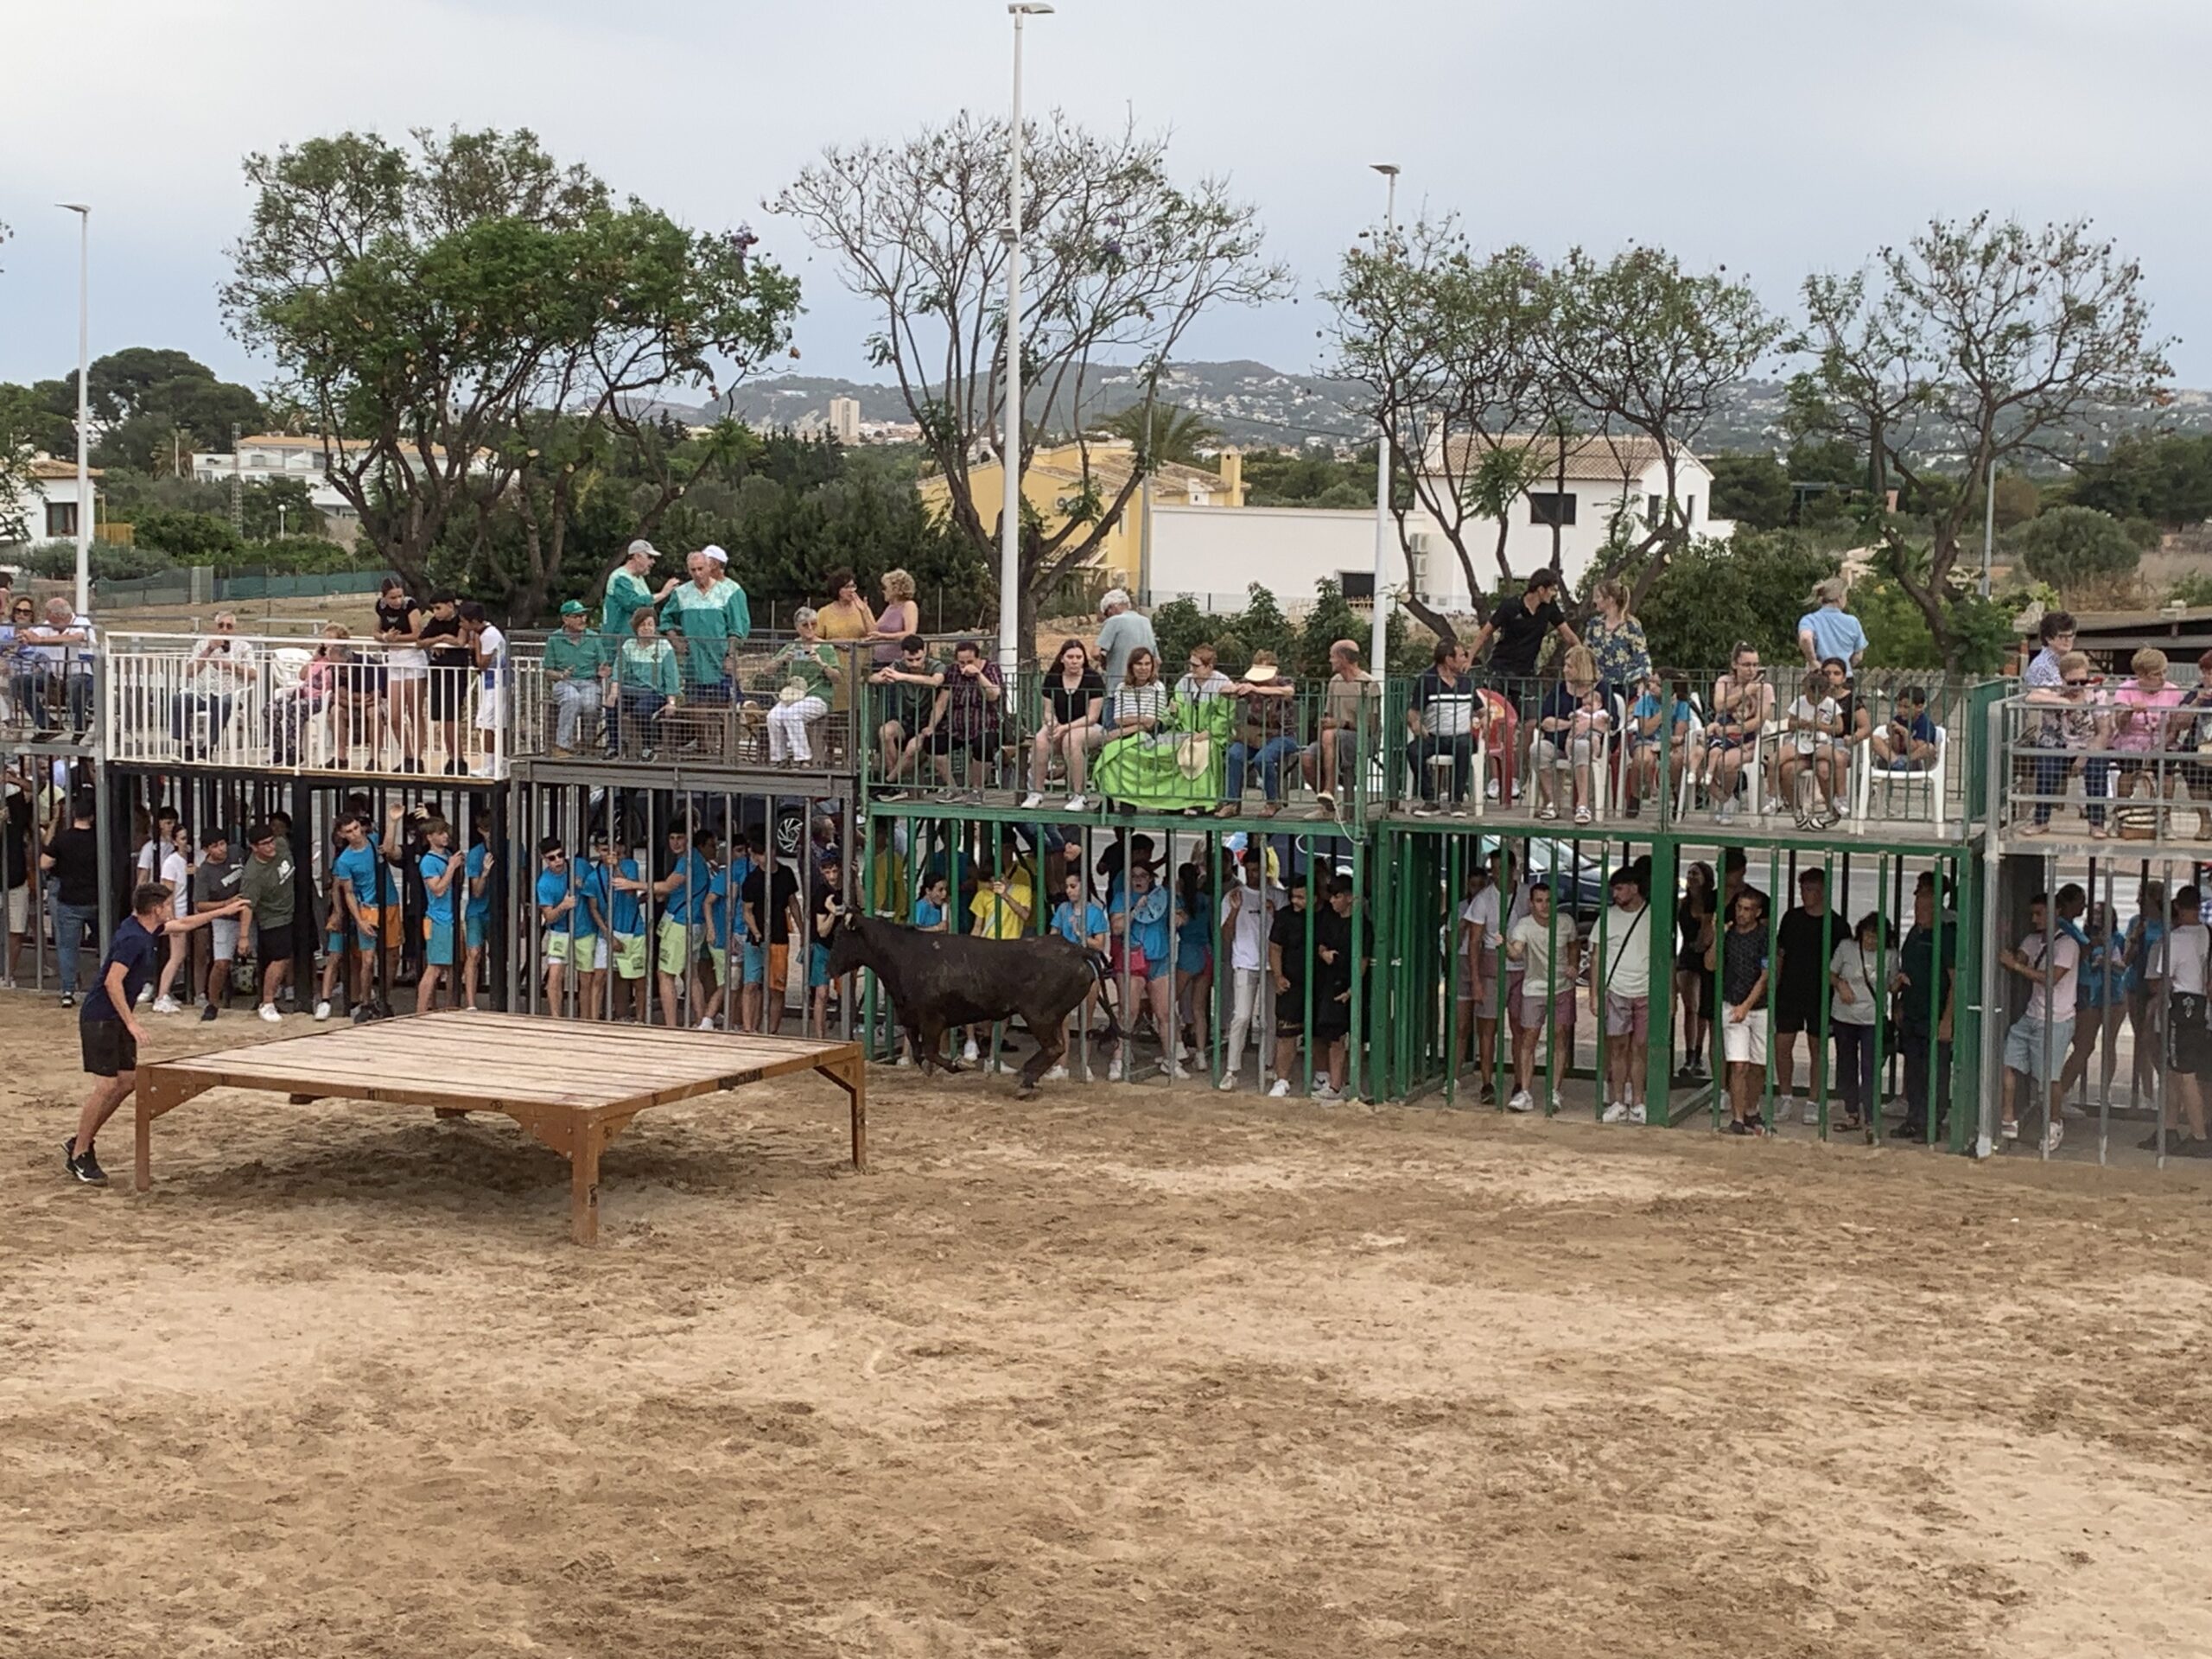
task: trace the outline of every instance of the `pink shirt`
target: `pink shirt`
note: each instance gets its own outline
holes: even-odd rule
[[[2165,747],[2164,738],[2167,721],[2134,710],[2174,709],[2183,702],[2182,689],[2169,681],[2155,693],[2145,692],[2139,681],[2130,680],[2113,694],[2117,711],[2111,746],[2114,750],[2142,752]]]

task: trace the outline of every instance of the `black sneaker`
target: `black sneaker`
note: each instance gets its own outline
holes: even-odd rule
[[[350,1017],[352,1024],[358,1026],[367,1022],[374,1017],[372,1008],[367,1003],[358,1003],[353,1007]]]
[[[67,1008],[74,1007],[76,1003],[74,993],[64,992],[60,995],[59,1004],[60,1007]]]
[[[212,1002],[206,1005],[200,1016],[200,1021],[204,1023],[214,1021],[219,1016],[219,1010],[217,1006]]]
[[[98,1161],[94,1149],[88,1147],[80,1154],[75,1151],[75,1141],[73,1135],[65,1143],[66,1166],[68,1173],[80,1183],[102,1187],[108,1184],[108,1178]]]

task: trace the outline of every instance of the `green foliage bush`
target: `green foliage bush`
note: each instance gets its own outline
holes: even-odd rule
[[[2130,575],[2137,569],[2143,549],[2115,518],[2091,507],[2068,505],[2055,508],[2012,531],[2006,543],[2031,575],[2064,589],[2071,584]]]
[[[180,510],[154,509],[140,512],[134,521],[136,540],[138,546],[164,553],[186,564],[234,563],[243,543],[229,520],[208,513]]]
[[[1656,580],[1638,607],[1655,664],[1669,669],[1719,670],[1738,641],[1752,644],[1770,661],[1796,660],[1796,627],[1815,583],[1838,574],[1840,562],[1793,531],[1741,531],[1726,543],[1698,539]]]

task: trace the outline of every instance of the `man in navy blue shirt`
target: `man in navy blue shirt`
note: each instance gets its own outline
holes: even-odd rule
[[[138,1042],[144,1033],[134,1014],[138,995],[153,981],[161,934],[182,935],[244,911],[245,900],[233,899],[182,918],[174,916],[170,890],[159,883],[144,883],[134,890],[132,915],[118,926],[101,964],[97,982],[80,1007],[80,1045],[84,1071],[99,1080],[81,1111],[77,1134],[65,1142],[66,1168],[75,1179],[89,1185],[105,1185],[107,1179],[96,1158],[93,1141],[99,1131],[135,1090]]]

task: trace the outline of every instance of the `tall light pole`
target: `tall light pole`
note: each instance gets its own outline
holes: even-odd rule
[[[56,204],[79,217],[80,246],[77,438],[77,475],[75,594],[76,613],[89,614],[89,557],[92,511],[89,483],[88,445],[89,442],[88,396],[89,347],[89,204]]]
[[[1372,611],[1369,670],[1378,676],[1387,674],[1388,575],[1393,536],[1390,507],[1390,446],[1388,430],[1378,416],[1378,449],[1375,538],[1372,584]],[[1395,192],[1400,168],[1393,163],[1373,164],[1373,169],[1388,180],[1385,226],[1376,257],[1387,258],[1395,257]]]
[[[1023,414],[1021,367],[1021,270],[1023,120],[1021,91],[1024,26],[1028,16],[1052,14],[1053,5],[1037,0],[1019,0],[1007,7],[1014,25],[1012,111],[1009,141],[1009,198],[1004,425],[1002,459],[1003,491],[999,607],[999,663],[1009,692],[1014,689],[1022,654],[1020,639],[1021,465]]]

